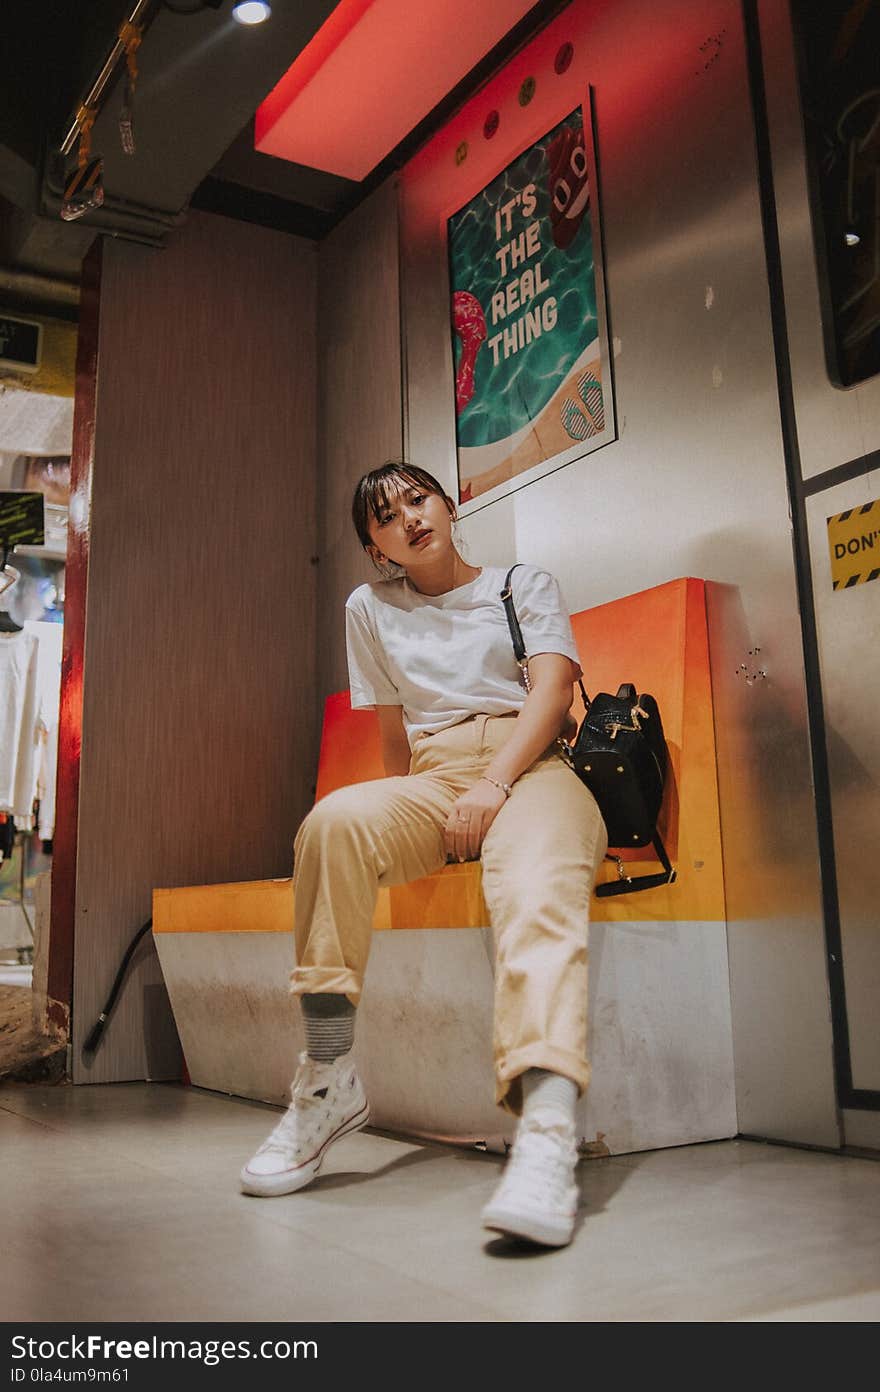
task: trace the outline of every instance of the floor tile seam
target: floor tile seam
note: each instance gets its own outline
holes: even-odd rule
[[[654,1157],[669,1157],[689,1151],[694,1157],[706,1156],[700,1163],[710,1164],[713,1153],[722,1149],[742,1155],[756,1156],[769,1150],[780,1150],[787,1153],[795,1149],[805,1153],[802,1147],[788,1146],[781,1143],[773,1144],[736,1135],[731,1136],[681,1142],[644,1149],[615,1153],[607,1157],[617,1162],[633,1165],[642,1165]],[[826,1154],[826,1152],[810,1151],[811,1154]],[[750,1159],[739,1163],[751,1163]]]
[[[127,1151],[115,1148],[106,1134],[94,1139],[73,1133],[69,1138],[70,1145],[76,1145],[79,1151],[92,1150],[101,1157],[161,1178],[181,1191],[204,1196],[206,1192],[204,1180],[196,1176],[187,1176],[179,1174],[179,1163],[166,1152],[156,1156],[145,1155],[140,1152],[134,1156]],[[238,1187],[238,1161],[233,1157],[229,1171],[232,1179],[219,1197],[220,1201],[237,1201],[243,1198]],[[56,1135],[61,1134],[61,1128],[45,1127]]]
[[[497,1318],[496,1312],[492,1308],[475,1301],[466,1300],[460,1287],[448,1288],[433,1282],[429,1283],[418,1277],[403,1271],[399,1267],[366,1254],[357,1248],[331,1239],[322,1242],[325,1252],[335,1252],[364,1267],[371,1267],[383,1272],[387,1272],[397,1279],[403,1279],[408,1286],[446,1297],[452,1296],[471,1308],[484,1310],[488,1320]],[[321,1246],[322,1240],[309,1228],[303,1228],[296,1224],[281,1224],[291,1231]],[[277,1218],[273,1223],[268,1212],[265,1220],[258,1211],[254,1216],[260,1222],[268,1220],[275,1230],[279,1225]],[[263,1205],[277,1203],[277,1200],[257,1200],[252,1201]]]
[[[682,1175],[698,1184],[731,1183],[753,1186],[771,1191],[774,1187],[784,1189],[790,1186],[803,1186],[813,1184],[823,1189],[838,1190],[847,1183],[844,1176],[835,1176],[826,1170],[813,1167],[800,1167],[796,1168],[756,1166],[731,1166],[708,1172],[704,1171],[654,1172],[653,1178],[678,1181]],[[857,1177],[854,1181],[858,1187],[859,1181]]]
[[[432,1291],[444,1297],[466,1301],[469,1309],[482,1311],[486,1318],[502,1322],[518,1322],[528,1318],[522,1311],[512,1307],[502,1308],[495,1303],[488,1304],[468,1294],[468,1288],[462,1284],[461,1274],[450,1273],[448,1280],[433,1280],[428,1284],[404,1265],[377,1260],[361,1247],[332,1242],[327,1244],[360,1264],[370,1264],[393,1273],[395,1277],[404,1279],[407,1284]],[[501,1261],[503,1270],[511,1265],[500,1256],[486,1251],[486,1246],[498,1241],[497,1235],[481,1230],[479,1223],[479,1210],[476,1210],[472,1238],[466,1254],[475,1267],[487,1259],[493,1262]],[[308,1237],[313,1241],[317,1240],[315,1232],[292,1226],[292,1230]],[[573,1280],[578,1278],[577,1268],[570,1261],[572,1253],[568,1250],[568,1270]],[[573,1323],[582,1320],[582,1314],[568,1316]],[[543,1261],[555,1254],[541,1252]],[[482,1280],[481,1274],[477,1271],[476,1276]]]
[[[126,1150],[120,1150],[108,1143],[106,1135],[94,1139],[76,1132],[67,1136],[67,1144],[76,1146],[78,1153],[97,1149],[103,1157],[153,1175],[160,1176],[183,1192],[191,1191],[204,1192],[195,1180],[185,1180],[167,1170],[167,1158],[148,1159],[141,1154],[134,1158]],[[51,1120],[34,1116],[28,1113],[5,1107],[0,1102],[0,1110],[26,1123],[31,1123],[58,1136],[62,1135],[65,1130],[64,1126],[52,1125]],[[749,1193],[727,1194],[727,1201],[737,1199],[744,1203],[751,1203],[757,1196],[752,1188]],[[763,1194],[765,1202],[775,1202],[778,1197],[774,1186],[767,1189]],[[605,1163],[619,1170],[632,1173],[632,1167],[617,1164],[611,1157]],[[713,1188],[712,1184],[698,1186],[708,1193]],[[586,1178],[590,1172],[582,1169],[581,1178]],[[832,1212],[828,1220],[835,1218]],[[723,1178],[718,1171],[717,1179]]]
[[[820,1210],[832,1215],[838,1214],[857,1200],[866,1201],[869,1196],[875,1201],[862,1211],[865,1219],[870,1220],[876,1216],[879,1197],[876,1187],[869,1189],[866,1184],[851,1184],[842,1191],[817,1184],[815,1176],[801,1177],[801,1182],[795,1177],[789,1177],[789,1182],[769,1182],[766,1178],[749,1182],[738,1175],[719,1176],[716,1183],[705,1183],[687,1176],[673,1182],[666,1176],[642,1180],[641,1184],[621,1184],[614,1193],[625,1191],[628,1195],[636,1195],[646,1200],[661,1195],[665,1203],[677,1206],[684,1201],[690,1207],[713,1201],[735,1209],[745,1205],[777,1208],[796,1217],[804,1204],[813,1208],[818,1204]],[[664,1215],[660,1213],[656,1216],[661,1222]]]
[[[183,1191],[193,1191],[204,1195],[204,1187],[195,1179],[185,1179],[168,1166],[173,1164],[164,1153],[161,1157],[152,1158],[141,1153],[133,1157],[126,1148],[120,1151],[103,1129],[100,1135],[86,1134],[79,1130],[62,1124],[53,1125],[51,1118],[37,1117],[28,1112],[5,1108],[0,1104],[1,1110],[25,1123],[31,1123],[59,1137],[64,1136],[67,1144],[75,1146],[80,1153],[90,1151],[97,1152],[101,1157],[162,1177]],[[229,1192],[232,1197],[240,1197],[234,1184]],[[149,1118],[138,1117],[136,1122],[149,1124]],[[61,1120],[69,1120],[67,1114]],[[381,1140],[389,1139],[385,1137],[376,1137]]]
[[[81,1146],[89,1146],[102,1151],[106,1149],[108,1137],[105,1132],[84,1134],[76,1124],[88,1120],[82,1113],[78,1114],[72,1126],[69,1112],[56,1113],[51,1116],[38,1116],[28,1109],[21,1110],[10,1106],[6,1106],[0,1097],[0,1111],[23,1122],[32,1124],[57,1135],[66,1135],[69,1143]],[[137,1124],[150,1123],[150,1118],[137,1117]],[[99,1119],[104,1122],[106,1117]]]
[[[760,1322],[764,1320],[775,1322],[802,1322],[794,1317],[801,1316],[810,1323],[816,1320],[838,1322],[875,1322],[877,1317],[870,1308],[866,1314],[847,1312],[844,1307],[852,1303],[860,1303],[864,1294],[874,1294],[874,1292],[857,1293],[788,1305],[776,1309],[734,1317],[737,1322]],[[804,1315],[804,1311],[810,1311],[820,1306],[820,1313]],[[838,1311],[838,1319],[829,1311],[828,1307],[835,1307]]]
[[[52,1126],[49,1119],[37,1117],[27,1110],[20,1110],[11,1106],[5,1105],[4,1099],[0,1095],[0,1111],[10,1116],[13,1116],[24,1122],[29,1122],[48,1130],[60,1130],[61,1128]]]
[[[75,1147],[78,1153],[97,1155],[101,1160],[108,1160],[138,1171],[160,1177],[184,1191],[193,1191],[203,1194],[205,1189],[194,1180],[186,1181],[164,1167],[168,1164],[167,1159],[152,1162],[141,1155],[133,1156],[126,1151],[116,1149],[105,1133],[98,1135],[86,1135],[63,1126],[53,1126],[49,1120],[4,1108],[0,1105],[0,1112],[4,1112],[25,1123],[30,1123],[63,1139],[66,1146]]]
[[[732,1314],[728,1317],[729,1322],[742,1321],[747,1322],[774,1315],[782,1321],[787,1314],[817,1306],[845,1303],[873,1293],[880,1293],[877,1288],[863,1288],[843,1293],[807,1296],[802,1299],[786,1300],[777,1306],[767,1309],[750,1308],[746,1311],[736,1315]]]
[[[473,1300],[465,1300],[460,1287],[428,1282],[410,1273],[405,1273],[397,1266],[336,1240],[320,1238],[311,1227],[289,1222],[279,1225],[277,1217],[273,1220],[269,1210],[264,1215],[259,1208],[251,1212],[228,1203],[223,1205],[222,1216],[234,1220],[268,1222],[273,1229],[283,1226],[290,1232],[322,1248],[327,1254],[335,1253],[362,1267],[371,1268],[378,1273],[388,1274],[397,1280],[404,1279],[408,1287],[424,1291],[426,1299],[432,1294],[466,1303],[469,1309],[482,1311],[486,1320],[512,1319],[517,1317],[506,1313],[502,1316],[492,1307]],[[204,1198],[205,1189],[177,1182],[174,1188],[191,1192],[194,1188]],[[271,1207],[273,1201],[256,1200],[252,1202],[267,1204]],[[229,1198],[244,1198],[233,1194]]]
[[[144,1109],[127,1117],[118,1116],[107,1109],[95,1114],[103,1122],[115,1120],[127,1124],[153,1124],[171,1117],[182,1122],[190,1121],[194,1125],[199,1118],[195,1108],[185,1109],[179,1108],[173,1113],[160,1107],[153,1111]],[[31,1106],[24,1102],[19,1102],[18,1106],[12,1105],[6,1092],[0,1087],[0,1109],[29,1120],[49,1125],[55,1117],[62,1122],[71,1120],[80,1121],[89,1119],[90,1114],[77,1107],[75,1102],[70,1106],[53,1111],[49,1117],[36,1117]],[[97,1084],[87,1089],[93,1100],[97,1089],[105,1085]],[[109,1087],[118,1088],[120,1084],[110,1084]],[[283,1107],[275,1110],[284,1111]]]
[[[236,1192],[234,1180],[228,1192],[219,1200],[225,1217],[248,1216],[246,1221],[255,1220],[268,1223],[275,1229],[278,1225],[277,1209],[271,1209],[276,1200],[250,1200]],[[196,1194],[203,1199],[207,1197],[204,1187],[195,1180],[187,1180],[168,1172],[162,1165],[134,1159],[116,1152],[110,1152],[110,1158],[123,1161],[131,1168],[163,1178],[179,1194]],[[401,1273],[397,1267],[367,1255],[357,1248],[332,1239],[324,1241],[324,1246],[361,1263],[367,1263],[377,1269],[399,1277]],[[434,1292],[448,1297],[461,1298],[461,1292],[456,1287],[427,1283],[418,1277],[407,1275],[407,1281],[428,1292]],[[303,1226],[296,1222],[287,1222],[282,1225],[313,1243],[320,1241],[310,1225]],[[496,1312],[490,1307],[479,1304],[476,1308],[484,1310],[487,1318],[496,1318]],[[250,1212],[251,1205],[270,1205],[264,1215],[260,1207]],[[108,1154],[106,1144],[102,1144],[99,1149],[105,1158]],[[80,1141],[80,1145],[88,1144],[73,1136],[72,1141]],[[248,1207],[242,1209],[239,1200]],[[273,1220],[272,1211],[277,1215]]]
[[[464,1300],[464,1295],[461,1285],[452,1280],[449,1285],[435,1281],[429,1283],[396,1265],[380,1260],[366,1253],[361,1248],[332,1239],[325,1243],[328,1250],[336,1251],[359,1263],[372,1266],[391,1273],[397,1278],[403,1277],[408,1284],[450,1298]],[[498,1310],[493,1306],[471,1298],[466,1301],[470,1309],[483,1311],[487,1320],[510,1322],[519,1320],[521,1316],[516,1312]],[[313,1242],[319,1241],[311,1225],[304,1228],[295,1222],[284,1226]],[[486,1242],[492,1240],[485,1234],[480,1235],[478,1209],[475,1213],[475,1243],[484,1238]],[[249,1201],[265,1205],[278,1200],[257,1200]],[[273,1223],[269,1212],[264,1217],[271,1222],[273,1227],[278,1227],[277,1218]],[[263,1214],[259,1212],[255,1216],[263,1222]]]

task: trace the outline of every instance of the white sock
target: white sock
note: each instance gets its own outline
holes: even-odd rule
[[[574,1125],[575,1109],[578,1098],[578,1085],[565,1076],[541,1069],[529,1069],[521,1077],[523,1096],[523,1120],[534,1117],[539,1111],[543,1119]]]

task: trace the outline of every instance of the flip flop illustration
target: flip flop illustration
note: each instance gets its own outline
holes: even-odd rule
[[[603,431],[605,426],[603,393],[600,382],[596,380],[588,369],[578,378],[578,392],[597,433]]]
[[[593,376],[588,368],[578,379],[578,391],[581,399],[579,403],[570,397],[565,397],[561,407],[561,422],[566,432],[572,439],[581,441],[603,431],[605,426],[604,405],[601,384]]]
[[[596,432],[580,407],[572,398],[564,398],[561,409],[561,421],[566,432],[572,439],[580,441],[586,439]]]

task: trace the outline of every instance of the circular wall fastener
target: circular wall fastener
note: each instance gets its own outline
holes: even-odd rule
[[[485,139],[489,140],[495,135],[499,127],[500,121],[499,111],[493,109],[486,117],[484,122],[483,133]]]
[[[524,107],[530,103],[535,93],[536,85],[535,77],[531,76],[525,79],[521,85],[518,96],[519,105]]]
[[[468,144],[466,141],[462,141],[458,146],[455,152],[455,161],[457,166],[462,164],[467,157],[468,153]]]
[[[566,42],[561,45],[556,54],[554,62],[554,69],[557,75],[561,75],[566,72],[570,65],[574,54],[574,45],[570,42]]]

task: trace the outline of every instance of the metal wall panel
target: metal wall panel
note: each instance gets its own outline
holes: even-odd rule
[[[716,582],[710,611],[740,1130],[813,1144],[838,1144],[802,656],[740,5],[729,0],[597,3],[577,0],[404,171],[402,186],[403,274],[409,456],[454,484],[454,416],[442,210],[455,208],[455,149],[464,138],[479,149],[485,112],[497,105],[507,147],[496,137],[498,166],[581,100],[588,81],[594,85],[610,329],[613,343],[619,441],[471,515],[462,524],[470,560],[502,564],[518,559],[548,566],[559,577],[571,609],[578,610],[688,573]],[[553,55],[565,39],[575,45],[575,59],[563,78],[553,75]],[[528,74],[537,76],[535,99],[524,112],[516,103],[520,80]],[[756,646],[769,677],[751,680]]]
[[[82,1061],[79,1046],[98,1014],[133,931],[149,917],[152,887],[289,875],[293,830],[311,803],[319,715],[315,690],[315,569],[309,563],[315,537],[315,247],[296,238],[216,217],[196,215],[162,253],[111,240],[105,248],[102,285],[88,589],[76,896],[74,1081],[179,1077],[179,1051],[155,954],[148,942],[139,948],[101,1048],[92,1060]]]
[[[797,410],[799,442],[804,479],[861,456],[880,447],[880,376],[846,389],[834,386],[829,379],[825,361],[815,252],[809,205],[803,126],[788,0],[762,0],[759,9],[767,91],[793,383]]]
[[[807,504],[814,593],[817,616],[833,811],[833,828],[839,899],[841,944],[853,1088],[880,1091],[880,1029],[877,1022],[880,997],[880,939],[877,928],[880,899],[880,858],[877,853],[880,824],[880,730],[866,714],[876,707],[880,684],[880,646],[877,642],[880,580],[833,591],[826,518],[880,497],[880,470],[810,497]]]
[[[319,690],[322,697],[347,686],[343,612],[346,597],[358,584],[377,575],[356,539],[349,512],[354,485],[365,471],[401,454],[402,430],[398,226],[396,180],[390,180],[348,218],[321,245],[319,255],[319,546],[319,612],[322,618],[319,640]]]
[[[845,1109],[843,1115],[843,1124],[846,1143],[850,1147],[876,1151],[880,1151],[880,1114],[872,1111]]]
[[[853,1088],[880,1093],[880,1037],[877,1030],[877,996],[880,983],[880,940],[877,933],[878,870],[875,832],[880,820],[880,745],[872,725],[862,717],[880,695],[880,665],[871,635],[877,632],[880,589],[876,581],[839,592],[832,591],[826,518],[880,497],[880,473],[867,473],[849,483],[828,488],[819,475],[880,450],[880,376],[844,390],[833,385],[826,372],[817,263],[809,205],[804,133],[788,0],[762,0],[760,13],[795,412],[803,478],[812,493],[806,503],[831,798],[831,818],[836,862],[846,1023],[838,1006],[838,1026],[849,1048]],[[862,1146],[871,1123],[849,1107],[843,1112],[844,1140]]]

